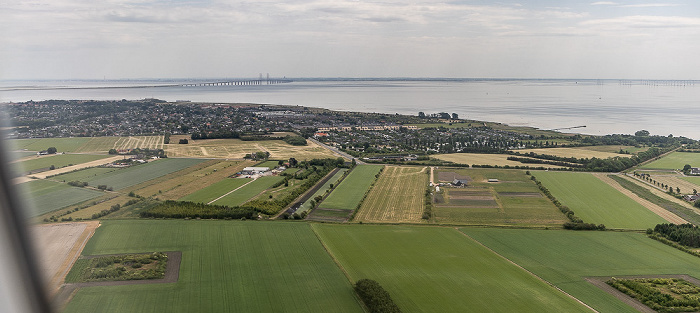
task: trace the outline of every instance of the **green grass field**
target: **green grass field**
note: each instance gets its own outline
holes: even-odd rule
[[[259,164],[255,165],[255,167],[268,167],[271,169],[273,169],[280,165],[278,161],[270,160],[271,161],[266,161]]]
[[[405,226],[346,225],[313,224],[312,226],[330,252],[346,271],[353,281],[365,278],[376,280],[386,289],[403,312],[587,312],[586,308],[522,270],[452,228]]]
[[[27,172],[47,168],[47,169],[52,165],[57,168],[89,162],[110,157],[107,155],[98,155],[76,154],[60,154],[56,155],[35,158],[15,163],[20,171]]]
[[[652,228],[657,224],[667,222],[660,217],[591,174],[587,173],[552,172],[537,171],[532,174],[543,183],[560,202],[574,211],[576,216],[580,217],[584,222],[604,225],[609,228],[640,229]]]
[[[238,206],[246,202],[265,190],[269,188],[276,183],[284,179],[283,177],[279,176],[264,176],[257,179],[251,183],[232,193],[212,203],[218,205],[234,206]]]
[[[184,201],[189,201],[194,202],[207,203],[225,194],[230,191],[235,189],[251,181],[253,179],[245,178],[227,178],[218,182],[179,199],[177,200]]]
[[[350,173],[319,206],[320,208],[337,209],[354,210],[360,202],[375,179],[375,175],[383,168],[383,165],[357,165]]]
[[[700,167],[700,153],[682,152],[673,152],[655,161],[648,163],[640,168],[647,169],[682,169],[687,163],[693,167]]]
[[[317,196],[321,196],[325,194],[325,192],[329,189],[331,184],[337,185],[337,182],[348,169],[341,168],[338,172],[319,188],[309,199],[310,200]],[[300,214],[311,209],[311,201],[307,201],[303,204],[302,204],[296,212]]]
[[[88,137],[73,137],[71,138],[44,138],[22,139],[11,140],[11,143],[18,149],[26,149],[30,151],[42,151],[47,149],[50,147],[55,147],[60,152],[77,152],[78,149],[91,139]]]
[[[34,180],[20,185],[19,188],[23,190],[24,198],[28,200],[27,204],[29,211],[28,216],[32,217],[41,215],[53,211],[84,201],[101,196],[103,192],[85,188],[73,187],[66,184],[43,180]]]
[[[671,274],[688,274],[695,277],[700,277],[700,258],[680,251],[636,233],[606,232],[518,230],[464,228],[463,232],[521,266],[560,288],[601,312],[638,312],[585,280],[584,277],[599,276],[648,275]]]
[[[277,312],[363,312],[353,294],[352,286],[324,249],[307,223],[273,223],[230,221],[138,220],[122,221],[104,221],[83,251],[83,255],[115,254],[157,251],[182,251],[182,258],[178,283],[172,283],[80,288],[64,312]]]
[[[198,159],[174,159],[168,158],[149,162],[149,163],[116,170],[95,176],[87,181],[91,186],[106,185],[116,190],[139,184],[183,169],[205,161]],[[56,180],[62,179],[60,175],[52,178]],[[78,175],[79,171],[71,174]]]
[[[684,180],[693,184],[699,186],[699,188],[695,188],[700,191],[700,176],[691,177],[689,176],[687,177],[680,177],[680,179]]]

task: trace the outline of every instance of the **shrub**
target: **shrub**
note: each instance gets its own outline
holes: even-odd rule
[[[354,288],[360,298],[371,313],[397,313],[401,312],[398,306],[392,300],[389,293],[376,281],[368,279],[361,279],[356,283]]]

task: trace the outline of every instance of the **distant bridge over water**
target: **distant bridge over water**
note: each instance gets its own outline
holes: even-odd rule
[[[236,86],[259,85],[267,85],[287,83],[291,83],[293,80],[283,79],[271,79],[262,79],[240,80],[233,80],[213,82],[205,82],[187,83],[179,85],[185,87],[213,86]]]

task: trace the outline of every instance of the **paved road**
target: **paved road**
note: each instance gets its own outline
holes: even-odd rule
[[[355,159],[357,164],[366,164],[360,160],[346,153],[341,151],[334,147],[329,146],[312,138],[307,139],[317,144],[322,147],[327,149],[332,152],[346,159],[350,160]]]

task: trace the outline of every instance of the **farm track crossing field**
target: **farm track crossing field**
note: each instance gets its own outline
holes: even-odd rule
[[[176,200],[201,189],[205,188],[238,172],[243,168],[254,163],[250,161],[235,161],[213,160],[206,161],[176,172],[161,177],[156,179],[126,188],[123,192],[133,191],[137,194],[145,197],[152,196],[164,200]]]
[[[248,184],[234,192],[212,203],[216,205],[235,206],[239,206],[248,201],[260,193],[269,188],[276,183],[283,180],[284,178],[280,176],[263,176]]]
[[[511,155],[501,154],[489,154],[467,153],[455,153],[453,154],[440,154],[432,155],[431,157],[459,164],[476,165],[491,165],[506,166],[504,165],[513,166],[523,166],[551,168],[561,168],[561,166],[545,164],[527,164],[506,159]]]
[[[619,149],[616,151],[599,151],[602,150],[607,150],[605,149],[595,150],[583,148],[544,148],[540,149],[521,149],[516,151],[522,154],[533,152],[537,154],[542,154],[553,155],[561,157],[589,158],[593,158],[593,157],[602,159],[620,156],[629,156],[627,155],[619,154]],[[614,147],[620,147],[619,145]]]
[[[20,188],[24,188],[24,198],[29,200],[28,205],[30,208],[28,216],[33,217],[57,210],[74,204],[101,196],[103,192],[90,189],[70,186],[66,184],[42,180],[35,180],[20,185]]]
[[[266,223],[250,221],[213,221],[145,220],[125,221],[112,220],[103,222],[85,248],[82,255],[120,254],[153,251],[182,251],[182,257],[178,283],[93,287],[81,288],[67,306],[64,312],[188,312],[358,312],[363,312],[353,293],[352,286],[324,249],[307,223]]]
[[[549,172],[537,171],[532,174],[547,187],[554,196],[564,205],[574,211],[576,216],[580,217],[585,223],[604,224],[607,228],[642,229],[653,228],[656,224],[667,222],[665,220],[615,189],[590,173]]]
[[[60,152],[78,152],[77,150],[87,142],[89,141],[90,137],[74,137],[70,138],[44,138],[22,139],[11,140],[11,143],[14,144],[17,149],[25,149],[31,151],[37,151],[35,152],[46,150],[50,147],[55,147]]]
[[[348,175],[318,207],[320,208],[350,210],[355,210],[376,178],[375,177],[383,167],[382,165],[357,165]]]
[[[66,166],[94,161],[111,157],[107,155],[70,154],[58,154],[49,156],[26,160],[14,164],[22,171],[27,172],[42,169],[47,169],[52,165],[57,168]]]
[[[637,312],[636,310],[584,280],[584,277],[640,275],[682,274],[700,277],[700,258],[688,254],[648,238],[642,234],[626,232],[560,231],[469,228],[462,228],[463,232],[512,261],[558,287],[602,313]]]
[[[253,179],[245,178],[227,178],[209,186],[203,189],[202,189],[177,200],[183,201],[187,201],[203,203],[208,203],[213,200],[251,181]]]
[[[682,152],[673,152],[659,159],[652,162],[646,164],[641,167],[643,169],[683,169],[684,165],[688,164],[694,167],[700,167],[700,153]]]
[[[367,222],[422,222],[422,214],[425,207],[425,192],[428,182],[427,167],[405,167],[387,166],[382,173],[367,197],[362,203],[360,209],[355,216],[355,220]]]
[[[149,162],[146,164],[132,166],[127,168],[123,168],[97,176],[94,178],[87,181],[91,186],[106,185],[116,190],[136,185],[189,167],[205,161],[198,159],[175,159],[167,158]],[[61,179],[59,175],[53,179]]]
[[[307,160],[317,158],[334,158],[338,157],[326,149],[308,141],[308,145],[304,146],[293,146],[281,140],[249,141],[243,141],[239,139],[210,139],[206,140],[191,140],[189,144],[169,144],[164,146],[168,156],[173,157],[214,158],[234,158],[241,159],[247,154],[253,153],[261,151],[270,153],[270,158],[285,160],[293,157],[299,160]]]
[[[464,312],[466,307],[471,312],[590,312],[582,305],[453,229],[440,227],[312,224],[313,228],[329,251],[345,270],[353,281],[365,278],[376,280],[390,293],[392,298],[403,312]]]

